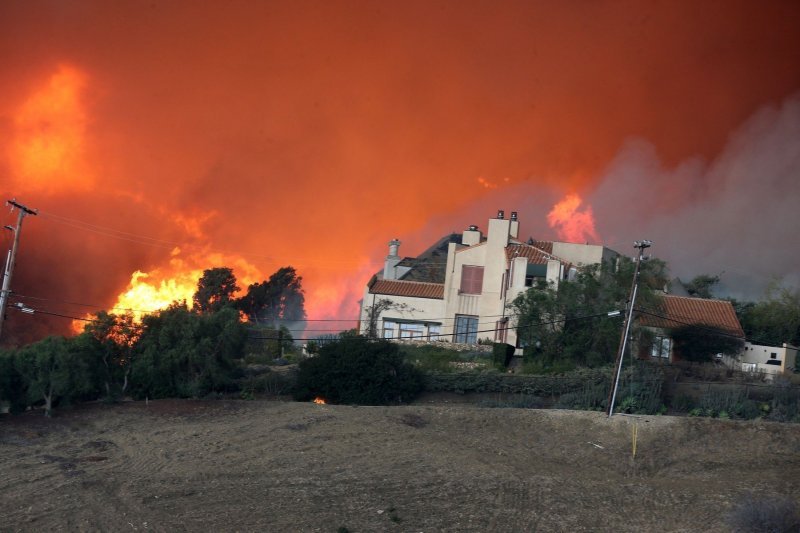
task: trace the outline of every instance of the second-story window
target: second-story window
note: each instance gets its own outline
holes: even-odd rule
[[[460,292],[466,294],[482,294],[482,287],[484,268],[481,266],[462,265]]]

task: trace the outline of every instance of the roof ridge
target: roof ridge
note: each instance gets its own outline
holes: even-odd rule
[[[431,285],[444,285],[444,283],[431,282],[419,281],[410,280],[394,279],[382,279],[378,281],[392,282],[407,283],[411,283]]]
[[[536,250],[553,260],[559,261],[561,263],[567,264],[571,266],[572,263],[560,257],[537,246],[531,244],[525,243],[519,243],[518,245],[528,247]],[[538,242],[553,242],[549,241],[535,241]],[[509,243],[508,247],[512,243]],[[515,242],[514,245],[517,245]]]

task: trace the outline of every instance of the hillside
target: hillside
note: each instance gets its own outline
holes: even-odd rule
[[[311,531],[335,532],[343,526],[350,531],[726,531],[724,518],[736,500],[749,491],[763,496],[800,494],[800,425],[666,417],[615,417],[610,421],[601,413],[546,410],[496,409],[444,404],[397,407],[352,407],[268,401],[164,401],[106,406],[98,404],[63,410],[51,421],[37,413],[0,417],[0,512],[4,530]],[[632,459],[632,431],[637,425],[637,459]]]

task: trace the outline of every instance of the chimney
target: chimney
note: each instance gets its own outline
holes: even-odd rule
[[[398,254],[399,246],[402,242],[397,239],[394,239],[388,243],[389,247],[389,254],[386,258],[383,276],[385,280],[392,280],[396,279],[396,265],[400,262],[400,258]]]
[[[471,225],[462,233],[462,245],[473,246],[481,242],[482,235],[477,225]]]
[[[519,228],[518,213],[512,210],[510,219],[511,223],[510,222],[509,234],[511,238],[517,239],[518,237]]]

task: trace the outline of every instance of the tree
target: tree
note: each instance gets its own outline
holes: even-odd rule
[[[397,303],[390,299],[384,298],[374,301],[372,305],[365,308],[365,312],[367,317],[366,337],[377,340],[378,336],[377,326],[383,312],[389,310],[393,310],[400,313],[416,311],[418,310],[405,303]]]
[[[238,370],[233,360],[241,357],[247,334],[245,325],[239,320],[238,311],[228,306],[213,314],[198,314],[191,311],[183,304],[174,304],[154,314],[143,317],[142,324],[144,329],[135,347],[131,373],[132,393],[139,397],[201,397],[213,391],[222,391],[235,389],[234,379]]]
[[[635,265],[630,259],[621,258],[615,265],[606,263],[584,267],[573,281],[561,281],[557,288],[552,284],[541,282],[516,298],[510,305],[517,317],[518,337],[523,345],[527,362],[534,362],[541,368],[551,367],[557,363],[564,363],[596,366],[612,362],[619,346],[621,322],[617,319],[607,317],[608,312],[625,309]],[[658,259],[644,262],[640,270],[638,305],[654,305],[658,300],[657,289],[661,289],[668,278],[666,264]]]
[[[800,345],[800,289],[791,289],[773,282],[767,290],[765,300],[755,303],[747,303],[733,302],[741,323],[747,337],[757,343],[778,346],[785,342],[796,346]]]
[[[299,401],[307,401],[319,396],[328,402],[340,404],[384,405],[411,401],[423,389],[422,374],[411,365],[404,361],[397,344],[382,340],[372,341],[362,336],[351,336],[320,346],[319,355],[300,361],[295,396]]]
[[[252,322],[274,324],[278,321],[300,321],[305,319],[304,294],[302,287],[302,279],[292,266],[279,268],[268,280],[250,285],[245,295],[236,302],[238,306],[249,318]]]
[[[26,385],[28,405],[32,405],[39,401],[45,401],[45,416],[51,416],[53,407],[59,400],[77,397],[92,387],[85,364],[67,340],[62,337],[50,337],[22,348],[16,357],[16,366]]]
[[[239,290],[236,279],[231,268],[223,267],[219,267],[203,271],[203,275],[198,282],[197,290],[193,297],[194,309],[201,313],[213,313],[221,309],[226,306],[234,303],[233,295]]]
[[[15,414],[24,411],[27,406],[26,393],[26,386],[22,376],[17,370],[16,361],[17,353],[10,350],[7,351],[3,350],[0,353],[0,401],[8,402],[9,412]]]
[[[692,362],[709,362],[713,360],[715,355],[719,353],[733,356],[739,353],[743,345],[743,340],[712,326],[706,325],[685,325],[671,330],[670,335],[673,340],[675,350],[682,359]]]
[[[693,278],[691,281],[684,285],[690,296],[707,299],[713,298],[712,292],[715,285],[717,285],[720,281],[720,275],[712,275],[702,274]]]
[[[77,339],[79,343],[82,339],[89,350],[94,350],[102,363],[102,379],[107,398],[112,398],[118,394],[124,395],[128,388],[130,374],[132,367],[135,345],[141,335],[142,329],[135,321],[132,314],[117,315],[101,311],[95,316],[94,320],[88,323],[82,335]]]

